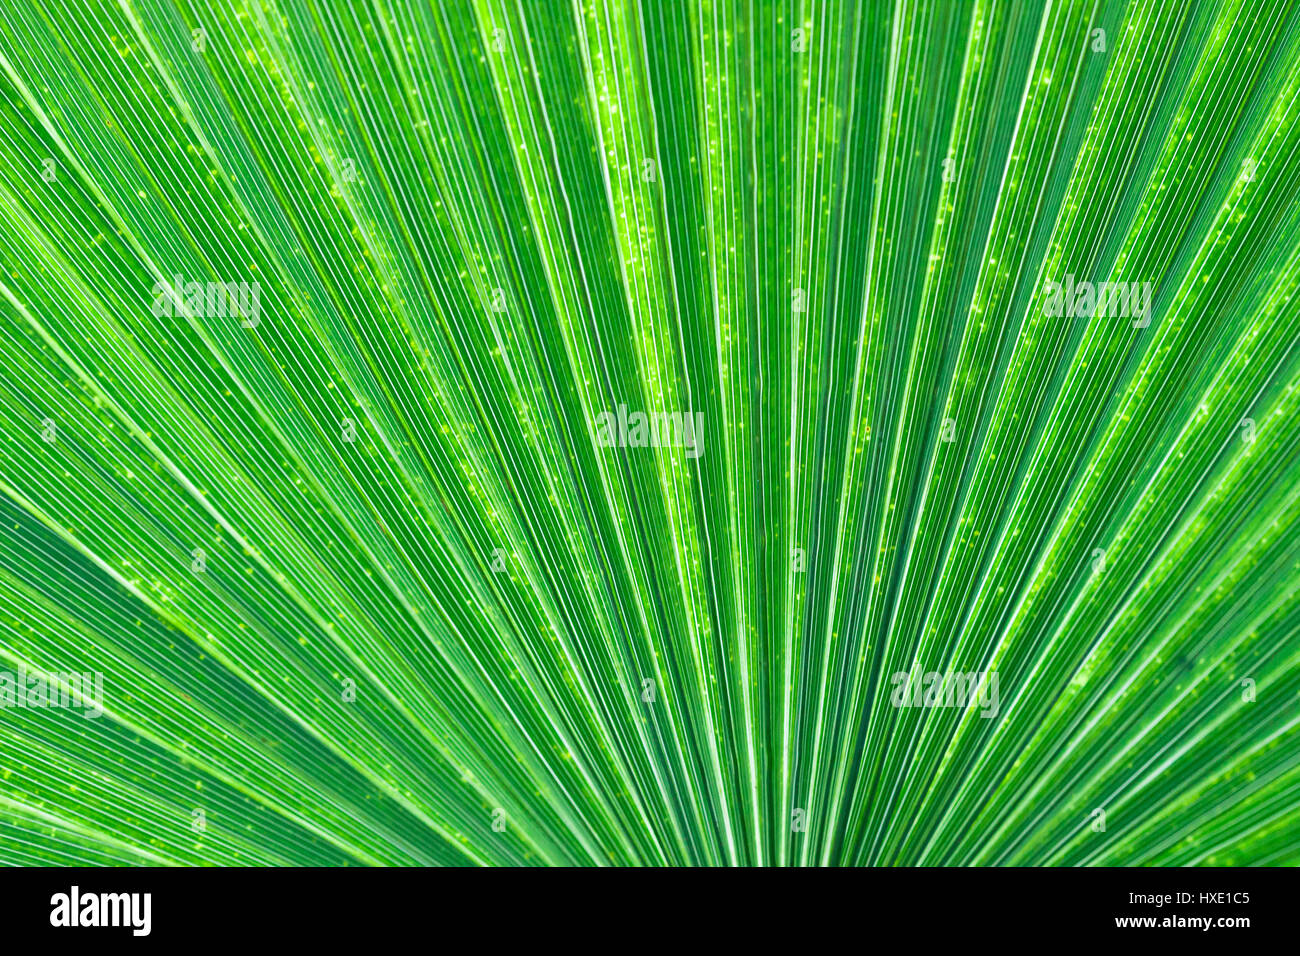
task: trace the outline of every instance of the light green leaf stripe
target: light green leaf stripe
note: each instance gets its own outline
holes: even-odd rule
[[[0,863],[120,865],[1298,865],[1300,855],[1300,9],[1288,2],[691,2],[91,0],[65,10],[17,0],[0,21]]]

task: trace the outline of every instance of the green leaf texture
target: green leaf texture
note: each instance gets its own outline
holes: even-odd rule
[[[69,6],[14,0],[0,21],[0,669],[23,680],[0,714],[0,863],[283,865],[1149,865],[1300,864],[1300,88],[1300,8],[1289,2],[819,2],[560,0],[89,0]],[[983,674],[985,696],[907,697],[934,675]],[[619,416],[690,416],[694,432],[658,428],[646,443],[607,424]],[[102,717],[67,685],[70,672],[102,674]],[[1085,287],[1134,290],[1116,309],[1079,299]],[[176,280],[247,297],[159,295]]]

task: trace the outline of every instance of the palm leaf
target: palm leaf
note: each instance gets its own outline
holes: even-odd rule
[[[24,683],[0,715],[0,859],[41,864],[1293,864],[1300,861],[1300,390],[1300,162],[1300,10],[1287,3],[767,3],[317,3],[310,0],[93,0],[68,12],[20,1],[0,21],[0,356],[0,667],[63,691],[62,707],[22,706]],[[982,695],[911,696],[935,676],[983,675]],[[103,674],[102,717],[60,677],[71,672]],[[637,442],[638,414],[665,426]]]

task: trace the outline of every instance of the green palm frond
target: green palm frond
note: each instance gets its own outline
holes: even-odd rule
[[[0,18],[0,493],[0,790],[0,861],[35,864],[1300,864],[1300,331],[1300,9],[1290,3],[692,2],[92,0],[69,11],[20,0]]]

